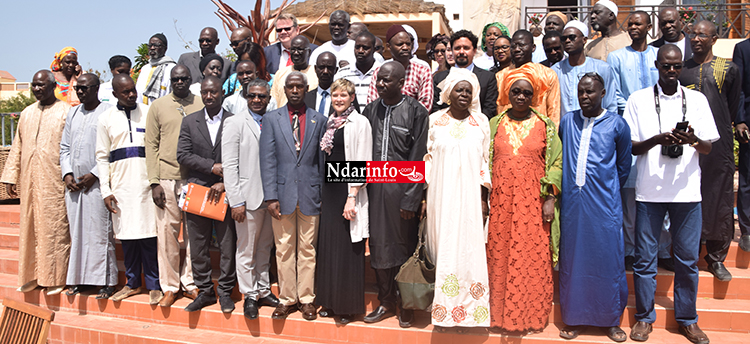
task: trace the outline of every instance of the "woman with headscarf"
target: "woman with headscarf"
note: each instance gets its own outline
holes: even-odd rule
[[[509,31],[506,26],[499,22],[495,22],[486,25],[482,30],[481,49],[486,53],[479,57],[473,59],[474,64],[480,68],[488,70],[495,65],[495,61],[493,53],[494,45],[496,39],[502,36],[510,37]]]
[[[219,55],[214,53],[209,53],[202,58],[199,64],[199,68],[204,77],[213,76],[221,79],[224,62],[223,58]],[[200,91],[201,89],[201,82],[194,82],[190,87],[190,92],[197,96],[201,97]]]
[[[487,116],[481,112],[479,96],[480,86],[476,75],[466,69],[452,68],[445,79],[437,87],[442,90],[440,100],[450,106],[430,115],[427,148],[425,159],[425,178],[428,186],[425,204],[427,220],[425,238],[428,253],[436,267],[435,295],[432,307],[432,323],[441,332],[447,327],[457,327],[458,332],[464,332],[466,327],[486,327],[490,326],[488,280],[484,241],[484,223],[489,211],[487,199],[491,186],[488,167],[490,132]]]
[[[435,34],[426,45],[426,50],[428,58],[433,61],[437,63],[438,67],[435,69],[433,74],[446,70],[450,69],[451,66],[448,64],[446,56],[450,45],[449,36],[441,34]]]
[[[266,81],[272,86],[274,74],[269,74],[266,68],[266,60],[263,48],[258,44],[254,42],[249,42],[248,47],[248,51],[240,56],[238,56],[238,61],[248,60],[252,61],[256,66],[256,73],[257,77]],[[241,84],[237,78],[237,73],[235,72],[229,76],[223,84],[223,88],[225,95],[230,95],[242,89]],[[236,70],[237,61],[234,66]]]
[[[553,295],[552,268],[557,259],[557,250],[559,239],[559,206],[555,200],[561,186],[562,170],[562,149],[555,125],[549,118],[535,109],[539,102],[539,95],[544,93],[545,84],[537,83],[534,77],[523,69],[517,69],[508,74],[499,93],[506,103],[510,101],[511,107],[490,120],[492,142],[490,148],[490,166],[493,188],[491,192],[487,247],[492,330],[534,332],[543,331],[549,320]]]
[[[510,47],[511,41],[510,37],[506,36],[499,36],[495,41],[493,45],[493,52],[494,62],[493,66],[489,70],[490,72],[497,73],[507,68],[511,67],[512,63],[510,52],[511,52]]]
[[[82,71],[77,59],[77,50],[72,47],[65,47],[60,52],[56,53],[53,61],[49,67],[54,74],[56,83],[55,94],[56,98],[66,102],[73,107],[80,103],[74,88],[77,83],[77,77],[81,75]]]
[[[338,317],[338,323],[346,324],[352,321],[356,315],[365,313],[365,242],[369,235],[369,213],[367,189],[363,187],[365,183],[324,183],[322,189],[322,203],[318,236],[316,271],[316,304],[323,307],[319,313],[323,317]],[[320,143],[320,148],[323,152],[327,162],[361,161],[372,161],[372,132],[369,120],[360,114],[352,103],[356,97],[354,83],[344,78],[334,81],[331,87],[331,105],[334,111],[328,119],[325,133]]]

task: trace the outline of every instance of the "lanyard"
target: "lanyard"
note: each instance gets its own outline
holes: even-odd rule
[[[660,109],[660,104],[657,85],[655,83],[654,88],[654,94],[655,108],[657,115],[659,123],[659,132],[661,132]],[[682,113],[683,115],[682,120],[684,123],[686,114],[687,109],[686,104],[686,99],[684,93],[684,89],[683,91],[681,87],[680,89],[681,93],[682,109]]]

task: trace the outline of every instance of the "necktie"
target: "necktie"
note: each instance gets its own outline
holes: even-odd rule
[[[321,95],[321,99],[319,107],[318,112],[324,115],[327,115],[327,113],[325,113],[326,101],[328,94],[328,92],[327,91],[323,91]]]
[[[299,130],[300,130],[299,125],[299,116],[300,112],[298,110],[294,110],[293,114],[292,123],[293,135],[296,151],[299,156],[299,154],[301,146]]]
[[[291,59],[291,56],[289,51],[288,50],[284,50],[284,51],[287,55],[287,59],[286,66],[291,66],[293,63]]]

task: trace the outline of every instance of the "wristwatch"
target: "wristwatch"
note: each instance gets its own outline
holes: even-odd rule
[[[349,193],[347,196],[347,198],[355,198],[356,196],[355,194]]]
[[[696,141],[688,145],[691,147],[694,147],[698,145],[699,143],[699,139],[696,140]]]

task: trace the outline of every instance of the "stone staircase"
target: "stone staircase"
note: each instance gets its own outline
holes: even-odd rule
[[[574,341],[563,340],[557,335],[562,325],[559,304],[556,300],[547,328],[541,333],[524,335],[505,335],[490,333],[484,329],[472,329],[465,334],[458,334],[452,331],[441,333],[434,330],[427,313],[417,312],[414,327],[407,329],[400,328],[395,316],[377,324],[366,324],[359,320],[344,326],[336,324],[332,319],[320,318],[314,321],[303,320],[299,312],[293,313],[285,321],[271,320],[272,308],[262,307],[258,320],[248,320],[243,316],[241,296],[235,289],[236,310],[231,314],[223,314],[216,304],[199,312],[187,313],[182,309],[191,301],[182,297],[170,308],[149,305],[147,294],[137,295],[117,303],[107,300],[96,300],[94,295],[85,293],[70,297],[65,295],[47,296],[40,289],[24,294],[17,292],[19,205],[1,204],[0,209],[0,300],[10,296],[57,311],[49,337],[49,343],[203,343],[210,344],[233,343],[345,342],[354,343],[462,343],[612,343],[601,330],[593,328],[586,331]],[[701,266],[697,305],[700,325],[714,343],[750,343],[750,254],[742,251],[733,242],[726,264],[734,277],[731,282],[719,282]],[[660,270],[657,279],[657,320],[648,343],[690,343],[677,332],[677,325],[673,318],[672,293],[673,273]],[[628,335],[634,322],[635,302],[632,290],[632,273],[627,273],[631,295],[621,325]],[[368,267],[366,301],[368,313],[378,305],[372,272]],[[121,247],[117,244],[118,259],[122,259]],[[122,271],[119,278],[124,281]]]

